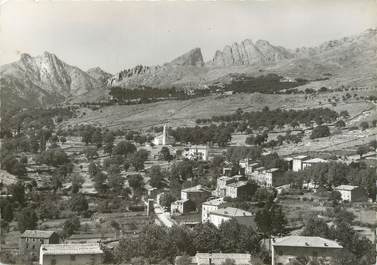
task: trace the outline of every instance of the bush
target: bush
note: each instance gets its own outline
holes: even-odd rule
[[[310,137],[312,139],[320,138],[325,137],[331,136],[330,135],[330,131],[328,126],[324,125],[321,125],[314,128]]]

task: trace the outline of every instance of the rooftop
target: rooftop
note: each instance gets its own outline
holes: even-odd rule
[[[306,160],[303,162],[308,163],[326,163],[329,161],[319,158],[314,158],[312,159]]]
[[[351,191],[357,188],[358,188],[358,186],[346,185],[341,185],[336,187],[335,186],[335,190],[342,190]]]
[[[304,155],[300,155],[295,157],[292,159],[297,159],[302,160],[306,158],[308,158],[308,156]]]
[[[103,254],[103,252],[100,247],[100,245],[96,243],[97,244],[45,244],[41,245],[41,253],[44,255],[65,255],[84,254]]]
[[[251,256],[250,254],[238,253],[197,253],[194,258],[195,258],[198,265],[203,264],[209,264],[209,259],[211,259],[211,263],[218,264],[222,264],[226,259],[230,259],[234,260],[235,264],[250,264]]]
[[[269,172],[274,172],[279,171],[279,168],[271,168],[265,171]]]
[[[240,182],[236,182],[228,184],[225,186],[237,188],[240,187],[247,185],[247,181],[238,181]]]
[[[343,247],[340,245],[335,241],[319,237],[299,236],[286,236],[288,237],[276,238],[274,239],[272,244],[275,246],[280,246],[301,247],[310,247],[325,248],[329,248],[340,249]]]
[[[207,205],[212,205],[217,206],[223,204],[221,203],[225,203],[224,202],[223,198],[216,198],[218,199],[213,199],[205,202],[202,204]]]
[[[224,216],[235,217],[252,216],[253,216],[253,213],[236,208],[232,207],[227,207],[225,208],[221,208],[217,210],[211,212],[210,214],[220,215]]]
[[[196,186],[191,187],[189,188],[183,189],[180,191],[185,192],[208,192],[207,188],[206,190],[202,185],[198,185]]]
[[[34,230],[25,230],[25,231],[21,236],[22,238],[26,237],[31,238],[49,238],[53,235],[54,231]]]

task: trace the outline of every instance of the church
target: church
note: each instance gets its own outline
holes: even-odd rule
[[[166,128],[166,124],[164,124],[163,129],[163,130],[162,134],[159,135],[154,138],[153,143],[156,145],[172,145],[176,142],[175,141],[174,137],[168,135]]]

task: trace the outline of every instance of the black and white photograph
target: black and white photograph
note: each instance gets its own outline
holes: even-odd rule
[[[377,0],[174,0],[0,0],[0,265],[377,265]]]

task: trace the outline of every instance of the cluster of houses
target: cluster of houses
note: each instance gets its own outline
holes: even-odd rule
[[[34,257],[32,258],[38,261],[40,265],[70,265],[89,264],[94,265],[99,264],[103,264],[104,258],[104,251],[99,243],[61,243],[59,236],[54,231],[27,230],[21,235],[19,251],[21,255]],[[272,265],[279,264],[286,264],[296,257],[316,257],[329,258],[334,257],[339,254],[343,247],[334,241],[319,237],[295,236],[289,236],[278,238],[272,238],[270,244],[272,261]],[[203,264],[207,265],[220,265],[230,260],[235,265],[253,265],[252,259],[252,255],[248,253],[196,253],[196,255],[189,257],[191,264],[199,265]],[[238,222],[248,221],[249,213],[235,208],[225,208],[220,211],[210,211],[219,218],[228,217],[230,213]],[[175,260],[175,264],[179,264],[180,255]],[[222,223],[224,219],[220,219],[216,221]]]
[[[26,259],[38,261],[40,265],[56,265],[61,264],[67,265],[92,264],[94,265],[103,263],[104,253],[99,243],[92,243],[70,244],[63,243],[57,233],[53,231],[35,230],[27,230],[20,236],[19,247],[19,254]]]

